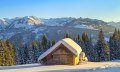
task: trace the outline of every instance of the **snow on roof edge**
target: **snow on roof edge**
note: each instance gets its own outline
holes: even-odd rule
[[[61,44],[61,41],[58,41],[57,43],[45,52],[41,55],[39,56],[38,61],[45,57],[46,56],[54,50],[57,46]]]
[[[61,44],[65,45],[68,49],[76,55],[79,55],[82,51],[81,47],[71,39],[70,38],[66,38],[64,39],[63,39],[59,41],[53,46],[41,55],[39,56],[38,61],[42,59],[48,55],[50,53],[56,48],[58,47],[56,46],[59,46]],[[74,45],[78,45],[76,46],[74,46],[73,48],[72,44],[70,44],[65,40],[67,40],[71,41]],[[74,47],[79,47],[77,49],[75,48]]]

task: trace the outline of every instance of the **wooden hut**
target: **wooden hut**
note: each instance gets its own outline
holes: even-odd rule
[[[79,56],[82,51],[81,47],[71,39],[70,38],[67,38],[63,39],[59,41],[53,46],[41,55],[39,56],[38,61],[43,64],[49,64],[47,65],[54,64],[60,64],[65,65],[66,64],[71,65],[75,65],[79,63]]]

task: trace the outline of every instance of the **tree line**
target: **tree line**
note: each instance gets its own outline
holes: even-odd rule
[[[0,66],[6,66],[13,65],[24,64],[37,63],[37,60],[39,56],[40,55],[56,43],[56,39],[54,39],[51,41],[48,39],[46,35],[43,35],[41,40],[39,41],[34,41],[30,44],[24,44],[22,43],[18,45],[20,46],[16,46],[13,44],[8,40],[3,41],[2,39],[0,42]],[[102,30],[102,28],[99,32],[98,37],[98,39],[95,45],[92,42],[92,38],[88,36],[88,34],[84,32],[82,35],[83,36],[78,35],[74,38],[73,38],[67,33],[65,33],[64,38],[70,38],[72,39],[81,46],[82,49],[85,53],[88,58],[89,61],[96,61],[98,62],[103,61],[107,61],[111,60],[120,59],[120,55],[119,57],[120,51],[120,31],[116,29],[115,29],[114,33],[110,37],[108,42],[107,43],[104,37],[104,34]]]
[[[15,63],[15,59],[14,61],[15,55],[14,45],[9,42],[11,41],[7,40],[5,41],[0,41],[0,66],[5,66],[14,65]]]

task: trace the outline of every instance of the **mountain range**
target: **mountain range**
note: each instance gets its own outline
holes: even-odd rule
[[[44,34],[47,35],[48,39],[50,40],[54,39],[58,40],[63,38],[65,33],[69,33],[72,37],[76,37],[78,34],[81,35],[82,35],[83,32],[87,32],[89,36],[93,38],[93,41],[96,41],[97,35],[100,29],[102,28],[105,34],[105,38],[107,41],[109,37],[113,32],[115,28],[120,28],[120,22],[116,23],[117,22],[105,22],[101,20],[86,18],[74,18],[70,17],[58,18],[52,18],[48,19],[38,18],[34,16],[26,16],[24,17],[18,17],[11,19],[6,18],[0,19],[0,39],[4,39],[2,40],[8,39],[12,41],[14,43],[18,43],[22,42],[25,43],[29,43],[35,40],[40,40],[42,35]]]

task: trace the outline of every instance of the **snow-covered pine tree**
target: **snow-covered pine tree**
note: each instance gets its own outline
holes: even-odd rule
[[[88,41],[88,37],[85,32],[84,34],[83,32],[82,36],[83,46],[82,48],[83,50],[87,55],[87,50],[85,45],[85,41]]]
[[[19,46],[15,46],[15,58],[16,64],[21,65],[19,64],[24,64],[28,63],[28,59],[29,55],[28,57],[28,52],[29,46],[28,48],[27,44],[19,43]]]
[[[99,33],[98,40],[97,41],[96,48],[98,55],[98,61],[106,61],[110,60],[110,51],[109,47],[104,38],[104,35],[102,29],[101,29]]]
[[[43,35],[42,38],[41,43],[43,50],[46,50],[47,49],[46,45],[47,47],[48,40],[46,35]]]
[[[34,59],[33,63],[34,62],[35,64],[38,60],[39,54],[39,48],[36,42],[33,42],[32,45],[33,50],[34,54],[33,53]]]
[[[87,33],[83,33],[82,35],[82,39],[84,43],[83,42],[84,45],[83,50],[84,48],[84,52],[85,52],[87,57],[89,61],[95,61],[96,55],[95,57],[96,53],[95,55],[95,50],[93,45],[91,39],[89,38]]]
[[[29,57],[28,62],[29,64],[33,63],[34,59],[34,54],[32,46],[32,44],[30,45],[28,50],[30,51],[28,53]]]
[[[117,54],[119,60],[120,58],[120,54],[119,56],[120,52],[120,30],[118,28],[118,47],[119,45],[118,49],[119,47],[118,52],[118,56]]]
[[[51,41],[49,40],[47,43],[47,49],[49,49],[52,45]]]
[[[16,46],[15,49],[15,62],[17,65],[22,64],[20,62],[20,58],[19,51],[20,51],[18,46]]]
[[[81,47],[84,47],[83,43],[84,43],[81,37],[80,36],[79,34],[75,40]]]
[[[43,52],[43,49],[41,43],[41,41],[37,43],[39,44],[37,44],[38,46],[39,54],[40,56]]]
[[[119,56],[120,52],[120,30],[118,28],[118,53],[117,56],[119,60],[120,58],[120,54]]]
[[[21,43],[18,50],[19,50],[18,54],[19,60],[19,64],[25,64],[25,60],[24,59],[25,55],[24,50],[24,45],[25,44]]]
[[[120,59],[120,55],[119,57],[120,51],[120,34],[119,30],[115,29],[114,33],[113,34],[110,38],[109,42],[110,52],[110,56],[111,60],[118,59]]]
[[[28,53],[29,51],[27,44],[24,44],[23,49],[23,54],[24,64],[27,64],[28,63],[29,55]]]
[[[34,40],[34,42],[32,42],[29,48],[29,54],[28,52],[29,56],[28,62],[31,63],[36,63],[38,58],[40,54],[40,52],[39,48],[38,43],[37,44]]]

